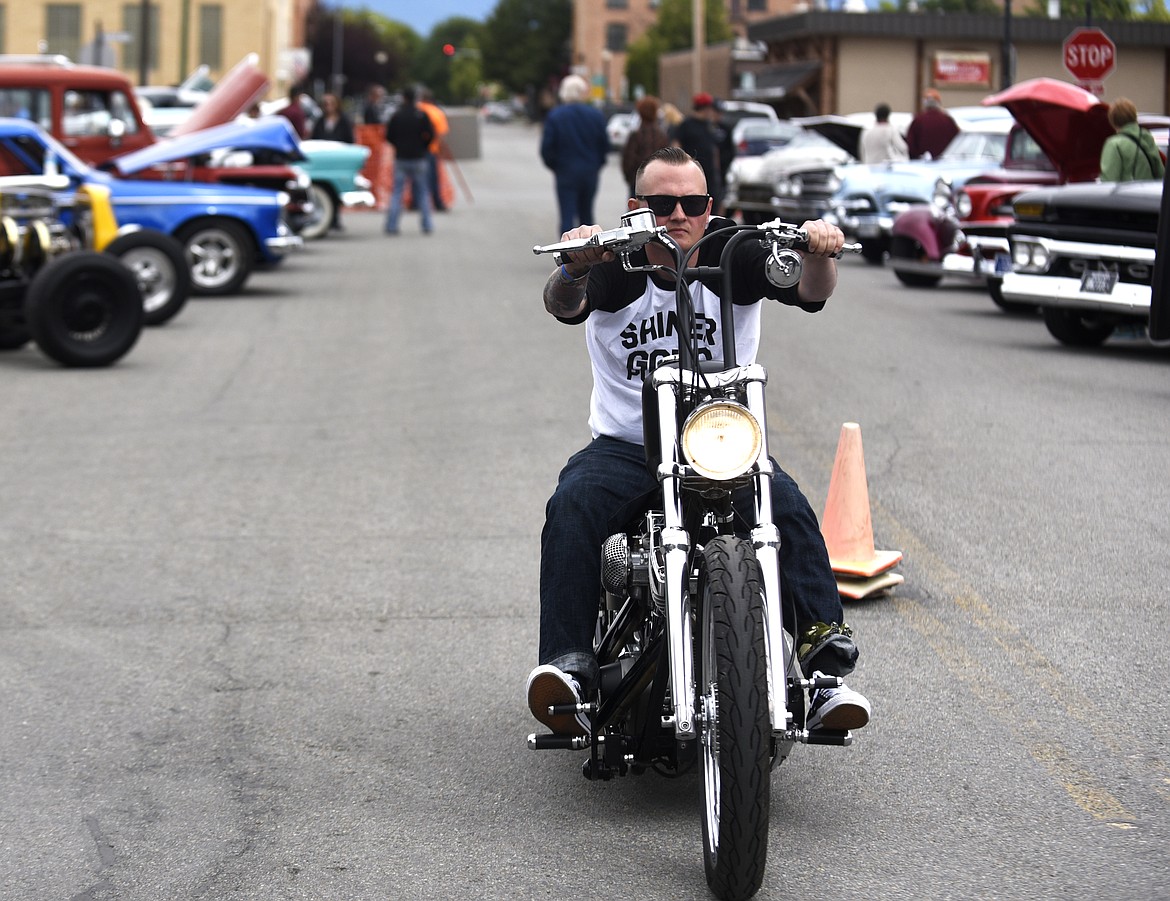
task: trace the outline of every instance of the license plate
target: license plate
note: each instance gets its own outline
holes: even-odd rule
[[[1000,275],[1010,272],[1012,268],[1011,258],[1010,254],[1003,252],[997,252],[995,258],[995,274]]]
[[[1118,275],[1115,271],[1103,270],[1094,270],[1083,273],[1080,289],[1083,293],[1110,294],[1118,280]]]

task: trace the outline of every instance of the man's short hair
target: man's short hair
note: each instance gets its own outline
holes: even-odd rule
[[[653,162],[660,161],[672,166],[683,166],[689,163],[694,165],[704,177],[704,189],[706,189],[705,173],[697,160],[680,147],[669,146],[660,149],[647,158],[637,169],[635,177],[635,191],[637,192],[645,170]]]
[[[887,122],[891,113],[891,109],[889,105],[885,103],[879,103],[875,108],[874,113],[876,121],[881,122]]]

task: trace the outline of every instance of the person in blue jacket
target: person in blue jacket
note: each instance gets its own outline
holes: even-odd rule
[[[588,104],[589,84],[582,76],[571,74],[562,80],[559,90],[560,104],[551,110],[545,120],[540,151],[543,162],[554,174],[562,234],[580,225],[594,222],[594,200],[598,190],[600,171],[606,161],[609,145],[605,119],[599,110]]]

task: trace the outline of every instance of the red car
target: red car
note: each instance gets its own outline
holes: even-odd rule
[[[999,290],[1003,273],[1011,268],[1006,230],[1013,220],[1011,202],[1017,193],[1043,186],[1093,180],[1098,176],[1101,147],[1113,131],[1107,120],[1108,105],[1078,86],[1048,78],[1027,80],[984,99],[983,105],[1004,105],[1012,114],[1019,126],[1012,134],[1005,167],[971,179],[956,192],[940,183],[933,204],[908,210],[894,221],[891,245],[891,265],[900,281],[910,286],[933,286],[946,276],[987,283],[993,300],[1006,310],[1016,306],[1005,302]],[[1145,127],[1165,127],[1165,117],[1141,117]]]

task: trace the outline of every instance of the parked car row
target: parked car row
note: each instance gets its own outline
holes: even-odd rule
[[[301,141],[283,116],[235,119],[268,84],[251,59],[237,67],[163,140],[158,139],[144,122],[135,94],[125,76],[115,70],[75,65],[60,57],[0,58],[0,175],[0,350],[12,350],[33,341],[51,358],[67,366],[108,366],[130,350],[144,325],[160,325],[177,315],[191,294],[218,295],[237,293],[256,270],[278,265],[305,241],[326,234],[338,205],[374,205],[369,183],[358,174],[370,153],[369,148],[329,141]]]
[[[136,91],[122,72],[102,67],[75,65],[61,56],[0,57],[0,115],[34,121],[87,165],[146,180],[247,185],[284,193],[288,228],[308,241],[326,236],[337,205],[373,206],[374,198],[369,181],[360,174],[370,151],[362,146],[329,141],[301,142],[279,115],[255,122],[244,117],[269,87],[253,53],[240,62],[208,92],[209,83],[197,73],[179,88]],[[148,125],[143,103],[154,113],[149,98],[182,115],[166,125],[168,137],[162,138]],[[206,132],[242,119],[239,131]]]
[[[880,266],[887,261],[901,283],[923,289],[950,277],[986,285],[992,302],[1009,311],[1041,311],[1051,334],[1063,343],[1081,346],[1102,343],[1121,325],[1144,325],[1148,320],[1162,182],[1120,185],[1085,184],[1097,179],[1102,145],[1112,132],[1107,105],[1081,87],[1047,78],[1027,80],[986,98],[980,107],[950,109],[961,131],[938,159],[864,165],[858,162],[858,139],[873,115],[823,116],[789,121],[805,130],[778,148],[733,161],[728,181],[727,208],[747,222],[824,218],[837,223],[851,240],[861,242],[865,260]],[[1165,157],[1170,117],[1141,115],[1138,123],[1153,131]],[[906,127],[909,114],[892,114],[895,127]]]

